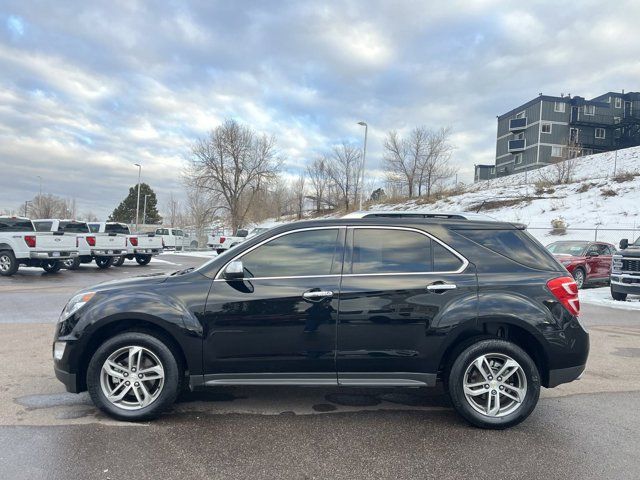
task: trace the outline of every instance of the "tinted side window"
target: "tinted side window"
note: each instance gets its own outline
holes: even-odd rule
[[[180,230],[174,230],[174,235],[177,236],[183,236],[183,232]]]
[[[549,253],[532,237],[524,231],[520,230],[496,230],[492,229],[482,230],[472,230],[462,229],[455,232],[483,246],[516,262],[531,268],[540,269],[558,270],[558,264]]]
[[[353,233],[352,274],[390,273],[432,272],[431,238],[416,232],[401,230],[375,229],[354,229]]]
[[[434,271],[439,272],[453,272],[458,270],[462,267],[463,263],[458,257],[437,242],[432,242],[433,250]]]
[[[34,224],[36,232],[50,232],[52,227],[52,222],[35,222]]]
[[[326,229],[324,230],[312,230],[288,234],[272,240],[241,257],[245,271],[245,276],[252,277],[307,276],[330,275],[333,263],[342,261],[336,256],[340,250],[337,243],[338,229]]]
[[[609,247],[607,245],[603,244],[598,244],[597,247],[597,253],[600,255],[610,255]]]
[[[32,222],[29,220],[18,219],[8,218],[0,218],[0,231],[11,232],[31,232],[35,231]]]

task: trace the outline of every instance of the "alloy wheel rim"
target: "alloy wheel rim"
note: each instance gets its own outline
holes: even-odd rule
[[[518,362],[507,355],[499,353],[490,353],[478,357],[468,366],[463,377],[463,389],[466,400],[473,409],[484,416],[493,417],[503,417],[512,413],[520,408],[527,394],[527,380],[524,371]]]
[[[63,265],[66,267],[71,267],[73,265],[74,261],[73,259],[68,259],[63,261]]]
[[[581,288],[583,286],[584,280],[584,275],[581,270],[576,271],[575,280],[578,287],[579,288]]]
[[[165,374],[163,366],[158,357],[149,349],[139,346],[127,346],[118,349],[107,358],[103,364],[100,376],[100,381],[102,392],[108,401],[117,407],[127,410],[137,410],[147,407],[157,399],[163,390]]]
[[[0,257],[0,270],[4,272],[8,271],[10,269],[11,265],[11,261],[8,255],[3,255],[1,256]]]

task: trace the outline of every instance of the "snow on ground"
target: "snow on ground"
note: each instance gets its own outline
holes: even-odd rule
[[[536,193],[536,182],[543,178],[552,178],[554,165],[537,170],[480,182],[470,185],[466,193],[438,201],[432,204],[423,204],[418,199],[399,204],[376,204],[370,209],[410,210],[423,209],[435,211],[476,211],[483,202],[511,201],[511,205],[488,209],[484,207],[479,211],[500,220],[527,224],[530,232],[545,244],[556,240],[595,239],[594,229],[621,229],[616,232],[602,232],[597,239],[616,243],[622,238],[636,238],[640,233],[640,146],[617,151],[617,159],[614,151],[578,158],[573,183],[548,187],[543,193]],[[558,237],[551,234],[551,221],[562,217],[568,227],[566,235]],[[619,183],[613,180],[614,162],[617,173],[630,172],[639,174],[631,180]],[[592,231],[573,230],[578,228]]]
[[[640,296],[628,296],[626,302],[617,301],[613,300],[611,296],[609,287],[603,287],[599,288],[587,288],[579,291],[579,298],[581,303],[590,304],[615,308],[622,309],[640,310]]]

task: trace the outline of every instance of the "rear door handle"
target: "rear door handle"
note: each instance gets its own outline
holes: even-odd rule
[[[302,294],[303,298],[309,300],[318,300],[326,298],[330,298],[334,296],[332,291],[318,290],[313,290],[311,291],[307,291]]]
[[[428,291],[431,291],[437,293],[443,293],[448,290],[453,290],[457,288],[458,287],[454,284],[442,283],[433,283],[435,284],[431,284],[426,287]]]

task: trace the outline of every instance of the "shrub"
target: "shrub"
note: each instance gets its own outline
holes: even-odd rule
[[[605,189],[601,190],[601,195],[604,197],[613,197],[618,195],[616,191],[611,189]]]
[[[552,229],[550,233],[553,235],[565,235],[568,225],[563,217],[558,217],[558,218],[551,220],[551,223]]]
[[[631,181],[638,175],[637,173],[625,171],[619,171],[613,178],[614,182],[621,183]]]
[[[579,193],[584,193],[588,191],[593,185],[594,184],[587,183],[583,183],[577,188],[576,192]]]

